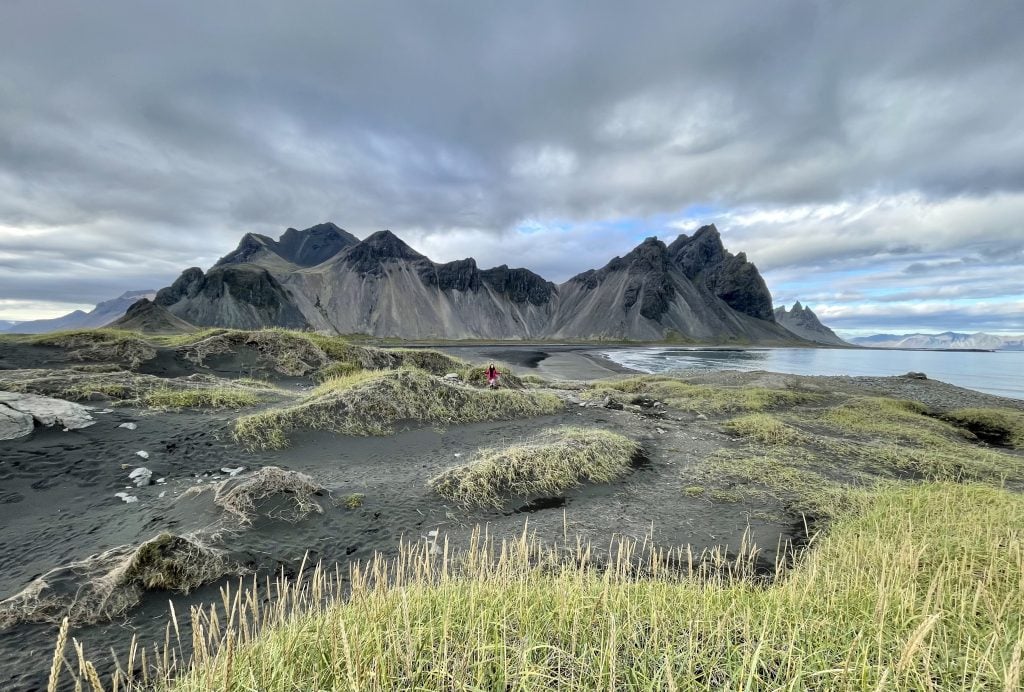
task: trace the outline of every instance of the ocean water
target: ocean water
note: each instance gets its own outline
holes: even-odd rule
[[[1024,399],[1024,352],[1001,351],[991,352],[801,348],[716,349],[673,347],[649,347],[608,350],[602,354],[621,365],[646,373],[688,373],[719,370],[762,370],[802,375],[890,376],[913,371],[924,372],[930,378],[979,391],[1011,398]]]

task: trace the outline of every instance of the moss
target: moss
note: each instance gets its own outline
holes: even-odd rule
[[[343,504],[346,509],[353,510],[362,507],[364,503],[365,495],[361,493],[353,493],[345,496]]]
[[[565,427],[547,431],[524,443],[480,451],[469,463],[448,470],[431,480],[430,486],[448,500],[469,506],[487,506],[500,507],[509,496],[526,496],[557,493],[580,484],[584,480],[595,482],[609,482],[627,473],[641,448],[637,443],[623,436],[605,430]]]
[[[683,492],[686,496],[691,497],[699,497],[705,493],[705,487],[697,485],[692,485],[684,488]]]

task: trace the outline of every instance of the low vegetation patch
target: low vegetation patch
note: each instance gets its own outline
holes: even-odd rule
[[[758,387],[741,387],[694,385],[672,377],[648,375],[621,379],[600,381],[584,394],[587,399],[598,399],[623,393],[656,398],[677,409],[699,413],[711,414],[748,411],[757,412],[819,401],[822,395],[787,389],[773,389]]]
[[[979,438],[992,443],[1011,447],[1019,449],[1024,448],[1024,412],[1010,409],[994,408],[967,408],[953,411],[947,414],[945,418],[956,425],[965,428]]]
[[[325,430],[348,435],[381,435],[391,433],[396,422],[415,421],[446,425],[549,414],[561,410],[562,404],[558,397],[546,393],[513,391],[508,389],[482,390],[446,381],[414,367],[395,370],[354,374],[344,378],[334,378],[323,383],[307,399],[296,405],[268,410],[240,418],[235,422],[234,437],[239,443],[251,449],[272,449],[287,446],[289,434],[298,429]]]
[[[152,391],[142,397],[142,403],[149,408],[164,409],[197,409],[201,408],[234,409],[258,405],[262,400],[256,392],[223,387],[212,387],[210,388],[184,389],[163,388]]]
[[[536,689],[602,690],[607,689],[806,689],[829,690],[1020,689],[1024,596],[1019,577],[1024,571],[1024,497],[995,487],[939,483],[893,486],[854,492],[850,505],[812,549],[770,585],[756,584],[727,572],[716,579],[689,579],[685,554],[677,572],[647,553],[618,550],[604,569],[528,538],[501,544],[486,541],[433,558],[424,543],[407,545],[393,561],[379,557],[344,580],[327,568],[276,587],[283,603],[268,609],[256,593],[218,606],[218,621],[231,624],[229,637],[206,626],[210,613],[197,609],[195,631],[209,632],[192,659],[149,652],[151,661],[176,660],[166,686],[181,692],[238,689]],[[55,678],[80,675],[58,655]],[[135,667],[130,660],[116,672],[122,685]],[[636,558],[650,566],[641,579],[634,570]]]
[[[565,427],[547,431],[524,443],[480,451],[469,463],[448,470],[430,481],[430,486],[448,500],[469,506],[484,506],[501,507],[509,496],[532,496],[558,493],[586,481],[602,483],[609,482],[626,474],[640,451],[640,445],[624,436],[604,430],[573,427]]]
[[[769,414],[756,413],[738,417],[726,423],[726,429],[736,435],[766,444],[793,444],[804,438],[803,434],[795,428],[785,423],[777,417]]]
[[[465,383],[475,387],[488,387],[488,381],[486,371],[489,364],[477,364],[473,365],[463,364],[456,372]],[[510,370],[507,366],[495,364],[500,373],[498,383],[500,388],[521,390],[525,388],[524,381]]]
[[[314,378],[321,382],[334,378],[348,376],[360,371],[361,369],[358,364],[346,361],[337,361],[323,367],[315,373]]]

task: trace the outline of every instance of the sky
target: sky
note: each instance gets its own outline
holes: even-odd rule
[[[51,317],[136,289],[166,286],[187,266],[209,267],[248,231],[272,235],[330,220],[360,237],[386,227],[438,262],[472,256],[482,265],[526,266],[556,282],[605,263],[652,235],[668,240],[714,222],[731,252],[745,252],[763,273],[777,305],[801,301],[842,334],[942,330],[1024,333],[1024,3],[1014,0],[901,2],[861,0],[696,3],[588,1],[310,1],[0,0],[0,320]]]

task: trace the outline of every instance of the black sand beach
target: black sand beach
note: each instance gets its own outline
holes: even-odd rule
[[[602,547],[614,536],[645,539],[662,546],[692,545],[695,551],[716,546],[738,547],[745,533],[762,548],[759,565],[771,572],[779,547],[804,538],[805,523],[771,500],[717,501],[680,492],[692,470],[718,450],[736,447],[737,439],[722,428],[723,416],[632,406],[620,411],[586,403],[578,397],[582,382],[621,375],[624,370],[586,346],[475,346],[443,348],[446,352],[475,363],[498,362],[502,368],[564,382],[554,390],[566,405],[557,415],[454,426],[404,424],[391,436],[353,437],[313,431],[297,432],[288,449],[248,452],[230,438],[235,411],[174,412],[92,403],[96,425],[71,432],[39,427],[28,437],[0,442],[0,600],[15,595],[44,572],[120,545],[136,545],[163,532],[194,534],[221,549],[247,574],[292,573],[304,559],[332,563],[366,559],[375,552],[394,553],[400,540],[418,541],[435,529],[454,546],[464,544],[479,524],[497,537],[519,536],[524,527],[549,541],[579,535]],[[553,497],[511,497],[502,509],[470,509],[449,505],[426,485],[431,477],[470,458],[478,449],[517,443],[544,428],[572,424],[614,430],[643,445],[644,461],[621,480],[602,485],[584,484]],[[316,499],[322,510],[294,523],[262,516],[249,526],[240,525],[213,503],[213,492],[188,492],[229,478],[225,469],[242,468],[239,479],[269,465],[307,474],[327,489]],[[822,392],[881,393],[917,399],[934,406],[1021,405],[936,382],[893,378],[806,378],[768,373],[720,373],[694,378],[698,382],[757,385]],[[148,590],[138,605],[116,621],[74,628],[73,633],[96,657],[111,649],[123,651],[134,632],[144,642],[163,641],[169,599],[178,613],[217,597],[218,587],[233,576],[185,594]],[[32,690],[44,685],[55,624],[17,624],[0,632],[0,686],[5,690]],[[1,362],[9,372],[49,359],[49,367],[66,367],[59,353],[0,344]],[[206,374],[240,373],[256,363],[222,356],[217,369],[191,367]],[[144,464],[162,482],[136,489],[128,480],[129,471]],[[148,365],[150,372],[180,376],[182,363],[163,354]],[[297,393],[311,386],[308,380],[278,376],[276,383]],[[139,498],[130,505],[114,495],[120,491]],[[363,496],[358,507],[345,507],[353,493]]]

